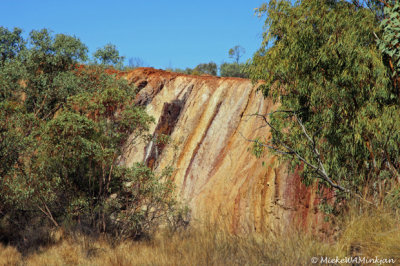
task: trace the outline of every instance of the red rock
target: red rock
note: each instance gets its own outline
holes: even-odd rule
[[[125,164],[129,166],[138,161],[145,161],[158,172],[170,164],[174,169],[172,177],[176,185],[179,198],[188,204],[192,211],[192,217],[199,221],[209,220],[225,223],[232,232],[260,232],[272,229],[283,229],[290,225],[298,225],[305,229],[314,231],[324,226],[322,216],[317,207],[319,200],[315,192],[315,186],[308,188],[302,184],[297,171],[290,173],[287,166],[279,162],[277,157],[267,151],[258,160],[250,151],[253,145],[243,137],[253,139],[260,137],[268,139],[271,135],[268,127],[264,127],[262,120],[250,115],[255,113],[264,114],[273,110],[278,106],[270,99],[265,99],[249,80],[237,78],[223,78],[208,76],[193,76],[168,72],[149,68],[139,68],[124,75],[128,80],[135,83],[141,90],[135,102],[146,106],[147,111],[159,122],[151,128],[152,132],[170,134],[172,142],[161,147],[153,144],[139,143],[125,155]]]

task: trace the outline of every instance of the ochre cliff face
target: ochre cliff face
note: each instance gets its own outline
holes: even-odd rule
[[[279,162],[277,157],[266,151],[262,157],[257,159],[251,152],[252,143],[244,139],[271,138],[269,128],[264,125],[263,121],[251,115],[256,113],[265,114],[277,107],[270,99],[264,99],[261,93],[257,91],[249,80],[236,78],[222,78],[207,76],[192,76],[145,68],[140,68],[126,74],[125,77],[141,89],[137,97],[136,102],[145,106],[149,114],[155,118],[156,122],[151,129],[154,135],[165,134],[170,136],[171,140],[170,144],[139,143],[125,155],[125,164],[130,166],[135,162],[145,162],[159,172],[167,166],[172,166],[174,170],[172,177],[176,185],[178,197],[191,208],[193,218],[197,221],[205,221],[224,222],[232,232],[259,232],[294,225],[313,230],[324,228],[322,214],[317,211],[319,201],[313,188],[306,188],[300,181],[299,175],[288,171],[286,165]]]

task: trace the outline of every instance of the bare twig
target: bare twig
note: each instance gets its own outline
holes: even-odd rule
[[[249,139],[244,136],[241,132],[238,133],[247,141],[256,143],[261,146],[266,147],[275,151],[279,153],[287,155],[291,155],[292,154],[291,152],[287,152],[280,150],[277,148],[266,144],[259,141],[260,140],[254,139],[256,140],[252,139]]]
[[[59,227],[59,225],[56,221],[52,215],[51,211],[49,209],[44,201],[42,201],[43,205],[44,203],[45,209],[41,208],[39,204],[37,204],[38,209],[44,214],[45,214],[45,216],[49,218],[52,223],[57,227]]]
[[[46,94],[40,106],[36,111],[34,114],[35,117],[37,117],[37,116],[41,110],[43,108],[47,98],[47,96]]]

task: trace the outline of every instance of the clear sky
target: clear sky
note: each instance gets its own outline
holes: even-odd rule
[[[34,29],[50,28],[54,33],[62,33],[75,36],[88,46],[90,53],[108,43],[115,44],[122,55],[128,58],[139,57],[148,65],[157,68],[179,68],[194,67],[198,64],[213,61],[218,64],[232,61],[228,56],[228,50],[237,44],[245,48],[246,52],[241,62],[247,60],[260,47],[263,29],[264,18],[259,18],[254,15],[254,8],[258,7],[267,0],[204,0],[200,1],[166,0],[134,0],[130,1],[116,0],[112,1],[96,0],[42,0],[38,1],[30,0],[0,0],[0,25],[11,30],[15,27],[23,28],[25,35]]]

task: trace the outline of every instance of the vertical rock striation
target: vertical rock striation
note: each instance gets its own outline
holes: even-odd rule
[[[250,114],[267,113],[277,107],[270,99],[265,99],[256,90],[249,80],[237,78],[222,78],[207,76],[191,76],[147,68],[140,68],[126,74],[125,77],[141,89],[136,99],[137,103],[145,106],[149,114],[155,117],[157,122],[151,129],[154,136],[165,134],[171,137],[170,144],[139,143],[125,155],[124,162],[129,166],[136,162],[144,162],[157,171],[171,165],[174,169],[173,179],[177,187],[178,196],[191,207],[193,217],[198,221],[208,220],[226,223],[232,232],[258,232],[285,227],[289,225],[298,225],[310,229],[322,228],[321,215],[318,211],[319,200],[313,188],[306,188],[300,181],[299,174],[289,172],[286,166],[278,161],[277,157],[266,151],[262,157],[257,159],[250,151],[253,145],[244,138],[253,139],[257,137],[270,138],[269,128],[264,126],[263,122]]]

